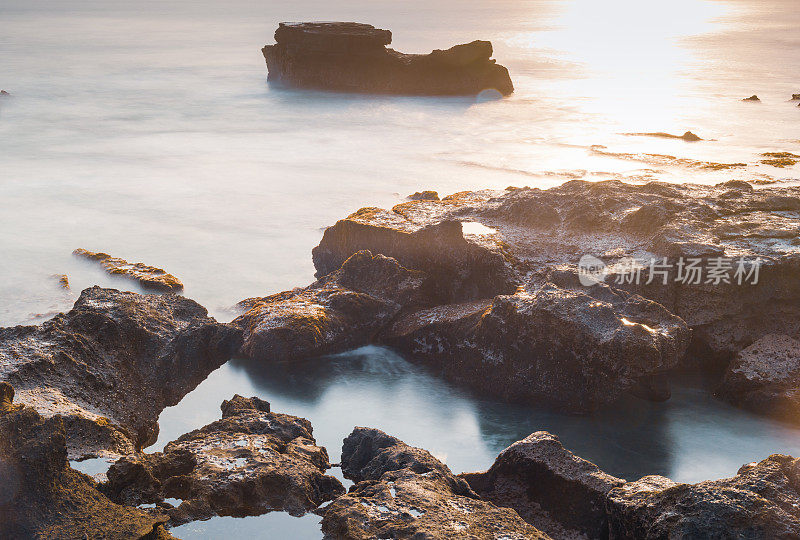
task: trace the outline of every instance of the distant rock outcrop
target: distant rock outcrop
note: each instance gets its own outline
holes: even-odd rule
[[[491,59],[493,51],[489,41],[475,41],[445,50],[436,50],[426,55],[402,53],[386,48],[392,38],[391,32],[366,24],[347,22],[307,22],[303,23],[281,23],[275,33],[276,45],[267,45],[262,49],[269,71],[269,80],[283,83],[290,86],[353,92],[419,95],[475,95],[485,90],[494,90],[506,96],[514,91],[507,69]]]
[[[743,101],[747,101],[756,102],[760,101],[760,100],[757,95],[753,95],[751,96],[742,100]]]
[[[124,259],[116,258],[101,252],[97,253],[80,248],[73,251],[73,255],[98,262],[110,275],[118,275],[130,278],[141,284],[143,288],[160,291],[175,292],[183,290],[183,283],[176,277],[162,269],[141,263],[130,263]]]

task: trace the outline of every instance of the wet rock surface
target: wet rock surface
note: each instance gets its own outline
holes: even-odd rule
[[[0,537],[11,539],[36,538],[106,538],[110,539],[155,538],[171,538],[161,527],[167,520],[167,516],[157,511],[150,512],[115,504],[97,490],[95,482],[87,476],[70,468],[68,464],[64,425],[60,417],[44,419],[32,407],[11,407],[0,409]],[[4,390],[4,398],[9,394]]]
[[[74,459],[94,455],[130,453],[155,441],[158,433],[157,417],[165,407],[177,404],[183,397],[230,357],[240,346],[241,334],[238,328],[217,322],[208,316],[206,309],[193,301],[177,295],[143,295],[96,287],[83,291],[72,309],[38,326],[20,326],[0,329],[0,379],[15,386],[17,401],[33,406],[44,416],[63,415],[70,457]]]
[[[684,322],[656,303],[635,295],[600,284],[583,288],[557,276],[551,276],[560,283],[545,281],[532,284],[512,295],[498,296],[489,301],[439,307],[421,311],[399,318],[382,336],[385,342],[440,370],[449,379],[489,395],[516,402],[540,403],[572,412],[589,412],[617,398],[641,379],[677,366],[688,346],[690,333]]]
[[[376,429],[356,428],[344,442],[342,456],[342,466],[345,476],[357,482],[346,495],[338,498],[322,510],[323,515],[322,530],[329,537],[347,539],[390,538],[403,539],[492,538],[519,539],[548,538],[545,534],[528,524],[513,510],[496,506],[479,498],[464,480],[453,475],[447,467],[425,450],[412,447]]]
[[[336,478],[324,474],[331,467],[326,449],[315,444],[310,422],[302,418],[271,412],[269,403],[254,397],[248,399],[236,394],[231,400],[222,402],[222,419],[186,434],[167,444],[163,452],[151,454],[137,454],[120,458],[108,471],[108,482],[103,488],[113,500],[128,504],[157,503],[170,517],[173,525],[217,515],[241,517],[275,511],[284,511],[299,516],[344,493],[344,488]],[[164,504],[164,498],[175,498],[183,501],[176,508]]]
[[[244,342],[242,353],[249,358],[279,361],[338,352],[365,344],[404,307],[425,305],[431,289],[424,273],[406,269],[393,259],[365,251],[353,254],[334,272],[325,276],[310,286],[266,297],[244,300],[239,306],[247,311],[231,323],[244,328]]]
[[[494,90],[505,96],[513,92],[513,85],[506,68],[497,64],[491,58],[493,51],[489,41],[475,41],[445,50],[435,50],[429,54],[405,54],[386,47],[392,40],[391,32],[365,24],[348,22],[281,23],[275,33],[275,45],[267,45],[262,49],[269,71],[269,80],[295,87],[323,89],[351,92],[420,95],[475,95],[485,90]]]
[[[800,341],[788,335],[771,334],[763,337],[739,353],[727,368],[721,384],[717,391],[722,398],[738,406],[786,421],[796,422],[800,421]]]
[[[513,508],[529,523],[555,538],[569,538],[584,537],[594,539],[608,539],[608,523],[605,507],[606,495],[611,489],[624,485],[625,481],[603,472],[594,464],[574,455],[563,447],[557,437],[547,432],[535,432],[523,440],[516,442],[501,453],[488,471],[461,475],[482,498],[502,507]]]
[[[122,276],[137,281],[143,288],[157,291],[176,292],[183,290],[184,286],[178,278],[162,269],[141,263],[130,263],[124,259],[113,257],[108,254],[100,252],[93,252],[80,248],[73,251],[73,255],[93,261],[98,262],[108,274]]]
[[[313,259],[320,274],[329,272],[352,251],[364,248],[398,258],[406,267],[436,274],[426,258],[447,250],[442,246],[410,242],[416,233],[457,220],[477,222],[492,228],[492,234],[464,236],[451,232],[452,246],[470,244],[469,250],[481,250],[481,260],[498,260],[498,265],[484,265],[478,275],[504,288],[527,284],[552,270],[576,270],[583,255],[593,255],[601,266],[605,282],[616,289],[624,289],[659,303],[686,322],[693,330],[694,347],[708,358],[728,359],[767,333],[800,334],[800,281],[794,279],[800,269],[800,187],[755,189],[745,182],[728,182],[714,186],[656,183],[634,185],[616,181],[597,182],[574,181],[546,190],[524,188],[499,191],[462,192],[437,200],[408,201],[389,210],[364,208],[327,229]],[[465,291],[454,278],[449,302],[491,297],[501,293],[488,286]],[[708,267],[729,265],[723,279],[709,279]],[[706,271],[699,280],[687,274],[685,265],[691,262]],[[466,275],[471,264],[450,264],[455,276]],[[669,268],[665,273],[650,272],[651,264],[665,262]],[[638,269],[638,274],[624,271],[628,265]],[[630,277],[639,275],[638,284]]]
[[[648,476],[614,489],[608,493],[607,507],[611,539],[715,538],[792,539],[800,537],[800,460],[788,456],[775,454],[760,462],[743,466],[733,478],[689,484],[679,484],[660,476]]]
[[[502,252],[494,246],[487,246],[465,240],[460,222],[455,220],[443,220],[433,221],[427,226],[409,226],[409,220],[401,214],[405,205],[398,205],[393,212],[374,208],[365,208],[327,228],[319,245],[311,251],[318,277],[335,271],[355,252],[364,249],[396,259],[404,267],[412,269],[423,269],[430,278],[439,303],[465,301],[515,292],[517,282]],[[436,201],[424,200],[405,204],[426,203],[436,204]]]

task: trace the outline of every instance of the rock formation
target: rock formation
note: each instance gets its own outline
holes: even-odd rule
[[[800,422],[800,341],[785,335],[770,334],[763,337],[739,353],[735,359],[729,364],[717,393],[725,400],[752,411],[795,423]]]
[[[742,100],[743,101],[749,101],[756,102],[760,101],[760,100],[757,95],[753,95],[751,96]]]
[[[293,290],[263,298],[248,299],[239,304],[247,311],[231,323],[244,328],[244,343],[242,351],[247,357],[271,360],[281,360],[333,353],[359,346],[367,342],[405,306],[425,306],[428,288],[425,275],[421,272],[408,270],[390,258],[362,251],[351,255],[339,269],[306,288]]]
[[[15,385],[19,402],[34,406],[44,416],[62,415],[66,428],[68,448],[71,458],[109,453],[126,454],[154,442],[158,432],[157,417],[165,407],[174,405],[231,356],[241,345],[241,332],[234,326],[217,323],[204,308],[193,301],[177,295],[144,295],[94,287],[83,291],[71,310],[37,326],[20,326],[0,329],[0,379]]]
[[[408,196],[408,200],[440,200],[438,193],[436,191],[428,190],[424,190],[426,191],[416,192]]]
[[[91,478],[70,468],[68,464],[64,425],[60,417],[44,419],[31,407],[5,407],[0,410],[0,537],[11,539],[36,538],[59,538],[162,539],[171,538],[161,527],[168,517],[156,511],[151,512],[115,504],[96,489],[96,485]],[[4,398],[8,396],[8,385],[0,384]]]
[[[493,50],[489,41],[475,41],[445,50],[436,50],[426,55],[406,54],[385,48],[392,40],[391,32],[365,24],[341,22],[301,23],[281,23],[275,33],[275,45],[267,45],[262,49],[269,71],[269,80],[283,83],[289,86],[353,92],[418,95],[475,95],[485,90],[495,90],[504,96],[513,92],[513,86],[506,68],[497,64],[491,58]]]
[[[571,412],[589,412],[619,397],[622,392],[638,385],[639,380],[675,368],[688,346],[690,333],[684,322],[657,303],[603,284],[585,288],[552,275],[554,281],[547,280],[530,285],[512,295],[497,296],[490,300],[444,306],[418,311],[397,319],[383,335],[383,341],[442,371],[446,378],[485,394],[516,402],[540,403]]]
[[[794,539],[800,537],[800,460],[788,456],[775,454],[760,462],[743,466],[733,478],[702,482],[693,485],[676,483],[662,476],[647,476],[637,481],[627,483],[610,491],[606,500],[611,539],[721,538]]]
[[[162,269],[141,263],[130,263],[123,259],[113,257],[105,253],[96,253],[80,248],[73,251],[73,255],[97,262],[102,266],[107,273],[126,277],[135,280],[144,288],[157,291],[175,292],[183,290],[183,284],[179,279]]]
[[[663,476],[649,476],[630,482],[606,474],[595,465],[580,458],[563,448],[556,437],[546,432],[537,432],[505,449],[487,472],[461,474],[482,498],[499,506],[512,508],[529,523],[556,539],[588,538],[597,539],[738,538],[761,539],[800,537],[800,459],[775,454],[760,462],[744,465],[733,478],[689,484],[677,483]]]
[[[605,507],[606,495],[611,489],[624,485],[625,481],[605,473],[592,463],[582,459],[564,448],[556,436],[543,431],[534,433],[522,440],[516,442],[502,452],[488,471],[461,475],[482,498],[502,507],[513,508],[529,523],[555,538],[582,537],[593,539],[608,539],[608,523]]]
[[[108,482],[104,489],[112,499],[125,504],[158,503],[166,510],[174,524],[221,515],[242,517],[280,510],[296,515],[301,515],[344,493],[344,488],[336,478],[324,474],[331,467],[325,447],[316,446],[309,420],[284,414],[270,412],[270,404],[255,397],[247,398],[236,395],[231,400],[222,402],[222,419],[186,434],[168,444],[163,452],[152,454],[137,454],[121,458],[108,471]],[[177,508],[171,508],[163,502],[165,498],[175,498],[183,500]]]
[[[428,272],[441,288],[450,283],[449,302],[488,299],[555,271],[576,270],[583,255],[593,255],[602,267],[604,280],[614,289],[625,289],[661,304],[692,327],[695,348],[707,357],[726,360],[767,333],[800,334],[800,281],[793,278],[800,269],[795,247],[800,229],[800,188],[770,188],[755,190],[746,182],[728,182],[714,186],[656,183],[633,185],[615,181],[593,183],[575,180],[550,190],[518,189],[456,193],[439,201],[424,200],[402,203],[389,210],[364,208],[327,229],[313,257],[320,276],[331,271],[350,254],[362,248],[395,257],[406,267]],[[691,262],[706,270],[715,265],[730,266],[720,280],[709,280],[708,272],[698,281],[689,277],[685,265]],[[493,235],[462,237],[455,220],[479,222],[496,230]],[[438,242],[414,242],[415,237],[438,227],[448,229],[448,235],[438,234]],[[455,257],[451,253],[476,253],[473,258]]]
[[[403,442],[376,429],[356,428],[344,442],[342,454],[342,467],[345,477],[357,482],[346,495],[339,497],[321,511],[323,532],[333,538],[358,540],[376,538],[412,539],[481,538],[533,539],[548,538],[545,534],[528,524],[513,510],[501,508],[480,499],[469,487],[465,481],[452,474],[448,468],[426,451],[408,446]]]

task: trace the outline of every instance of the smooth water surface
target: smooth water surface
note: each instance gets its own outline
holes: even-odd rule
[[[297,1],[120,0],[3,0],[0,4],[0,86],[14,95],[0,99],[0,326],[37,322],[71,306],[81,289],[94,284],[140,290],[69,254],[78,246],[162,267],[184,280],[186,296],[198,300],[220,320],[231,320],[235,302],[307,284],[314,278],[310,254],[325,227],[362,206],[394,205],[416,190],[433,189],[446,194],[466,189],[556,185],[573,178],[714,183],[737,178],[768,184],[798,182],[798,167],[780,169],[760,163],[762,151],[800,152],[799,107],[788,98],[800,90],[800,14],[796,0],[678,0],[670,2],[571,0]],[[158,448],[178,435],[219,418],[219,403],[237,393],[267,398],[275,410],[310,418],[317,438],[337,461],[342,440],[355,425],[374,426],[433,452],[457,472],[485,469],[504,446],[540,428],[555,432],[569,448],[618,476],[664,474],[683,482],[733,475],[740,465],[778,451],[800,455],[799,431],[715,402],[701,381],[682,380],[667,404],[625,400],[593,417],[571,417],[474,398],[423,372],[387,350],[371,347],[353,353],[280,367],[232,361],[215,372],[180,404],[163,412]],[[497,60],[509,68],[517,91],[507,100],[366,96],[269,88],[260,50],[282,20],[356,20],[392,30],[396,49],[420,53],[475,39],[491,39]],[[220,518],[175,529],[183,537],[257,536],[317,538],[317,516],[270,515],[246,519]],[[706,139],[696,143],[628,134],[688,130]],[[68,274],[73,288],[61,291],[53,274]],[[707,168],[706,162],[746,164],[726,171]],[[740,101],[753,93],[762,97],[760,104]],[[102,474],[95,462],[77,466]]]
[[[82,288],[97,283],[136,290],[135,284],[110,278],[88,263],[71,258],[71,250],[80,247],[162,267],[184,280],[187,293],[223,320],[233,317],[228,308],[241,299],[303,285],[312,280],[311,248],[319,241],[322,229],[362,206],[395,204],[414,191],[431,188],[445,194],[465,189],[527,185],[547,187],[575,178],[711,182],[739,178],[769,182],[797,180],[798,168],[780,169],[759,163],[761,151],[800,151],[799,108],[788,97],[800,91],[800,13],[795,0],[681,0],[657,3],[633,0],[367,1],[145,0],[133,3],[116,0],[4,0],[0,4],[0,87],[14,94],[0,103],[0,325],[37,321],[69,307]],[[496,59],[509,68],[517,91],[506,100],[365,96],[269,88],[261,49],[281,20],[358,20],[393,30],[397,50],[424,52],[479,38],[493,41]],[[746,163],[746,168],[716,171],[639,153],[662,154],[701,162]],[[708,140],[697,142],[625,135],[644,132],[683,133],[688,128]],[[52,274],[69,274],[72,291],[62,292]],[[743,103],[741,98],[757,93],[762,103]]]
[[[610,473],[631,480],[649,474],[661,474],[685,483],[733,476],[741,465],[778,453],[800,455],[800,432],[792,427],[754,416],[714,399],[702,380],[685,374],[676,379],[672,399],[664,403],[654,403],[630,397],[593,416],[570,416],[482,399],[455,388],[386,348],[369,346],[348,353],[290,364],[278,364],[233,360],[215,372],[177,406],[165,410],[160,417],[161,432],[157,443],[148,450],[161,450],[166,443],[184,433],[221,417],[219,404],[237,393],[246,396],[256,395],[270,402],[274,411],[305,417],[312,422],[316,440],[326,447],[334,463],[340,459],[342,440],[357,426],[376,427],[415,446],[424,447],[457,473],[487,469],[502,449],[533,432],[544,429],[558,435],[565,446]]]

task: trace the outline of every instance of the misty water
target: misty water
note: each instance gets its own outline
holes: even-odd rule
[[[233,319],[235,302],[307,284],[314,279],[310,253],[327,226],[362,206],[391,206],[416,190],[431,189],[446,194],[466,189],[523,186],[549,187],[574,178],[713,183],[733,179],[751,180],[761,185],[798,183],[798,167],[781,169],[760,163],[761,152],[800,152],[799,107],[788,99],[800,90],[800,14],[795,0],[680,0],[656,3],[630,0],[430,1],[197,1],[3,0],[0,4],[0,87],[13,94],[0,102],[0,326],[37,323],[71,306],[82,288],[95,284],[142,291],[69,254],[81,247],[159,266],[182,278],[186,293],[222,321]],[[591,417],[570,417],[478,399],[447,384],[384,349],[372,347],[344,355],[283,366],[232,361],[215,372],[179,405],[163,412],[158,446],[219,416],[219,402],[237,393],[267,398],[274,410],[310,418],[318,441],[338,460],[341,441],[355,425],[375,426],[431,451],[458,472],[486,468],[503,447],[539,428],[555,432],[568,447],[616,475],[666,474],[681,482],[729,476],[742,464],[780,451],[800,455],[800,431],[732,408],[711,398],[708,383],[687,374],[678,376],[672,400],[658,405],[629,398]],[[366,96],[270,88],[260,50],[282,20],[356,20],[392,30],[397,50],[420,53],[475,39],[492,40],[498,61],[509,68],[517,91],[507,99]],[[274,514],[242,520],[226,518],[182,526],[179,537],[217,537],[225,532],[292,531],[294,537],[319,537],[317,518]],[[688,130],[706,139],[695,143],[627,134]],[[703,167],[705,162],[745,164],[725,171]],[[60,290],[53,274],[68,274],[72,289]],[[740,101],[758,93],[760,104]]]

